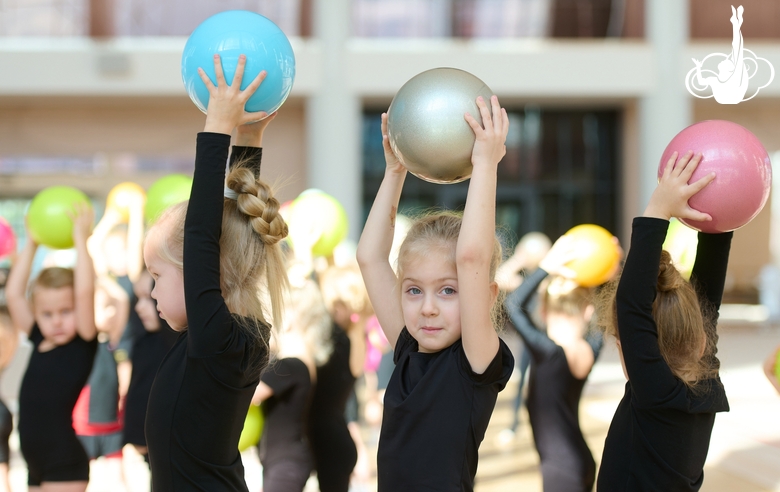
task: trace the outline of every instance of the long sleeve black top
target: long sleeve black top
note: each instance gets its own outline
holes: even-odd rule
[[[634,219],[631,246],[618,288],[616,300],[618,329],[628,378],[625,393],[616,411],[607,436],[597,486],[599,491],[698,491],[703,481],[703,471],[716,412],[728,411],[729,407],[724,388],[718,376],[701,382],[696,391],[690,390],[685,383],[675,376],[663,358],[659,349],[657,328],[652,313],[662,248],[669,222],[661,219],[639,217]],[[710,323],[715,326],[724,286],[732,233],[716,234],[699,233],[697,255],[691,279],[697,289],[704,316],[714,316]],[[710,364],[717,369],[717,360],[713,354]],[[717,337],[714,331],[708,331],[708,336]]]
[[[529,304],[534,297],[540,284],[549,274],[542,269],[538,269],[505,299],[505,306],[513,325],[522,338],[532,357],[531,361],[527,405],[534,440],[541,462],[545,490],[591,490],[595,480],[596,465],[581,431],[579,421],[579,404],[586,379],[577,379],[571,373],[564,350],[535,325],[529,311]],[[601,338],[598,336],[598,344],[591,346],[597,358]]]
[[[268,362],[267,347],[257,343],[241,324],[242,320],[230,313],[221,294],[220,283],[220,239],[224,199],[223,190],[230,135],[202,133],[198,135],[194,178],[184,229],[183,280],[188,327],[162,362],[150,393],[146,425],[146,432],[154,491],[215,491],[247,491],[238,443],[250,402],[259,381],[260,371]]]

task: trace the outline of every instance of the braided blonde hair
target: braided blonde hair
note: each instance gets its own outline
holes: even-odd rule
[[[238,194],[237,200],[225,198],[224,203],[220,244],[220,283],[222,295],[229,310],[234,315],[252,320],[255,326],[245,327],[266,346],[270,335],[267,319],[272,318],[274,326],[282,326],[283,294],[288,285],[285,263],[280,241],[286,237],[288,232],[287,225],[279,213],[280,205],[269,185],[254,175],[253,171],[239,162],[230,171],[227,177],[227,186]],[[182,202],[167,209],[148,233],[165,224],[167,235],[164,240],[154,241],[158,246],[160,258],[182,269],[183,263],[184,224],[188,202]],[[271,305],[265,306],[264,299]]]

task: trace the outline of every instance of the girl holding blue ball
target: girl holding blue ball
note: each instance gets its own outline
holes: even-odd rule
[[[245,147],[257,147],[269,119],[252,124],[266,114],[245,112],[245,103],[262,83],[265,73],[261,72],[244,91],[240,89],[247,57],[241,56],[231,85],[226,82],[219,55],[214,56],[216,85],[200,70],[201,77],[210,94],[205,130],[198,135],[194,176],[190,201],[169,208],[149,231],[143,251],[147,267],[156,282],[152,294],[163,319],[182,334],[161,364],[149,396],[146,429],[153,491],[191,490],[247,491],[238,444],[245,418],[261,373],[268,363],[270,325],[263,313],[272,313],[275,323],[281,318],[282,291],[288,282],[280,243],[287,235],[287,227],[279,213],[280,206],[268,185],[256,176],[255,163],[236,162],[226,177],[225,167],[233,130],[240,126],[236,143]],[[270,306],[264,306],[257,291],[260,283],[264,284]],[[238,152],[246,156],[248,148]]]

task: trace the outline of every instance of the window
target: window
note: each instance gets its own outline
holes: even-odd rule
[[[554,240],[573,226],[583,223],[599,224],[617,235],[619,220],[619,110],[546,109],[530,105],[519,111],[510,111],[510,133],[507,139],[507,154],[499,165],[497,195],[497,224],[505,237],[505,247],[510,248],[527,232],[542,231]],[[432,207],[463,210],[469,181],[450,185],[438,185],[426,182],[409,174],[406,180],[398,213],[413,214]],[[363,209],[365,221],[382,179],[385,166],[381,141],[380,112],[366,111],[363,120]]]

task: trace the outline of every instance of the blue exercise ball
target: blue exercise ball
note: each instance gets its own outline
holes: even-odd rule
[[[188,39],[182,55],[182,78],[189,96],[199,109],[206,114],[209,100],[209,92],[198,73],[198,67],[203,68],[208,77],[216,84],[213,56],[219,53],[226,80],[231,85],[241,53],[247,57],[241,88],[245,89],[263,69],[267,71],[267,76],[259,88],[246,103],[245,108],[248,112],[264,111],[270,114],[278,110],[291,92],[295,74],[295,57],[289,40],[279,27],[267,18],[254,12],[239,10],[217,13],[204,21],[193,31]]]

